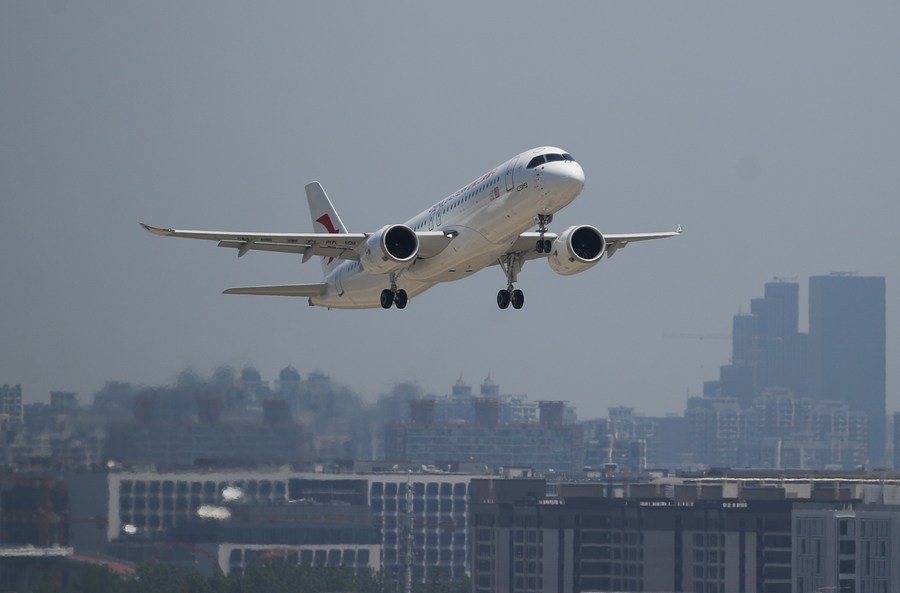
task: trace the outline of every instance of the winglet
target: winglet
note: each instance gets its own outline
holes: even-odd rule
[[[683,231],[682,225],[680,224],[678,224],[676,229],[675,232],[679,234],[681,234]]]
[[[153,234],[161,236],[165,236],[169,235],[174,231],[171,229],[165,229],[157,227],[152,226],[141,222],[140,224],[144,229]]]

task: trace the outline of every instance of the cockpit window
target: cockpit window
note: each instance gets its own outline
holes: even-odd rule
[[[545,162],[545,158],[544,155],[540,155],[533,158],[527,165],[527,169],[531,169]]]
[[[539,155],[533,158],[527,165],[527,169],[532,169],[547,162],[566,161],[575,161],[571,154],[566,153],[560,154],[552,153],[554,154]]]

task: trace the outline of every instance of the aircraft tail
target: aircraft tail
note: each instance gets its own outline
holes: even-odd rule
[[[346,234],[348,231],[325,192],[320,182],[312,182],[304,187],[307,195],[314,232],[321,233]],[[323,272],[326,276],[339,264],[341,260],[329,257],[321,257]]]

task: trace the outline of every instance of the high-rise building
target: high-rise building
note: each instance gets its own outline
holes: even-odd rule
[[[732,397],[704,397],[702,398],[689,398],[685,418],[690,436],[690,450],[693,456],[693,461],[715,467],[737,467],[742,433],[742,412],[736,399]]]
[[[22,423],[23,419],[22,391],[21,385],[10,386],[5,384],[0,389],[0,415],[5,415],[12,424],[18,425]]]
[[[751,300],[751,311],[759,320],[758,349],[758,373],[757,380],[759,390],[774,387],[789,387],[798,397],[806,394],[805,374],[806,364],[806,335],[798,332],[799,306],[799,283],[776,280],[765,284],[764,291],[764,298]]]
[[[730,437],[723,439],[722,412],[733,413],[721,404],[732,399],[745,424],[740,424],[743,453],[740,464],[787,464],[792,467],[853,467],[862,464],[880,464],[885,461],[885,278],[839,274],[809,278],[809,334],[799,332],[799,284],[779,279],[765,284],[764,297],[752,299],[749,314],[739,314],[733,318],[731,364],[721,367],[719,380],[704,383],[704,398],[689,402],[686,417],[694,423],[695,460],[708,464],[731,463]],[[796,413],[789,417],[780,412]]]
[[[753,400],[753,406],[744,413],[745,432],[742,436],[741,465],[752,467],[814,469],[855,469],[865,463],[867,440],[867,416],[862,412],[850,410],[845,402],[819,401],[796,397],[790,389],[770,388]]]
[[[760,329],[763,336],[775,338],[787,338],[798,332],[799,310],[799,283],[776,280],[766,283],[764,287],[764,298],[751,300],[751,312],[760,319]]]
[[[720,381],[710,383],[709,390],[711,394],[736,397],[741,408],[748,408],[754,398],[767,388],[789,388],[798,396],[806,395],[806,358],[807,336],[798,332],[799,304],[799,285],[795,282],[778,280],[764,284],[764,298],[751,299],[751,314],[740,314],[733,317],[732,338],[732,364],[720,368]]]
[[[894,412],[893,421],[893,458],[894,464],[893,466],[895,470],[900,469],[900,412]]]
[[[577,424],[574,409],[562,401],[545,401],[530,403],[525,396],[501,395],[498,386],[488,378],[482,386],[478,397],[473,396],[471,387],[460,378],[453,387],[451,395],[434,398],[414,399],[410,401],[410,422],[392,422],[385,427],[385,455],[387,459],[441,467],[458,462],[474,462],[494,469],[515,467],[532,469],[543,472],[580,472],[584,464],[584,438],[582,428]]]
[[[496,410],[498,422],[502,424],[537,423],[539,420],[538,403],[528,401],[528,397],[524,395],[501,394],[499,385],[489,375],[481,385],[477,396],[473,394],[473,389],[460,377],[453,386],[450,394],[434,397],[433,422],[438,424],[453,423],[477,423],[477,411],[486,412],[489,408],[492,415]],[[568,407],[563,413],[570,412]]]
[[[469,461],[485,465],[494,469],[514,467],[529,468],[542,472],[580,472],[584,464],[583,435],[582,428],[576,424],[562,424],[547,426],[539,424],[499,424],[493,421],[497,414],[487,413],[485,424],[455,424],[433,425],[395,424],[388,427],[391,435],[387,449],[388,459],[409,461],[418,464],[443,467],[454,462]]]
[[[609,464],[614,464],[618,469],[638,474],[650,468],[677,468],[691,461],[685,455],[689,447],[689,432],[683,417],[652,417],[636,414],[633,408],[624,406],[609,407],[609,418],[581,422],[585,437],[584,463],[587,468],[609,469]]]
[[[844,401],[851,409],[865,412],[868,416],[868,458],[870,464],[882,463],[885,454],[886,332],[885,278],[837,274],[811,277],[809,285],[809,380],[810,394],[814,399]]]

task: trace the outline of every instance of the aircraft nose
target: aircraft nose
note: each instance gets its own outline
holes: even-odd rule
[[[553,163],[554,167],[552,169],[553,184],[566,193],[575,196],[582,191],[585,181],[585,177],[584,172],[580,164],[575,161],[564,161],[566,162]]]
[[[568,172],[568,176],[571,180],[570,183],[576,192],[580,192],[584,186],[585,180],[584,172],[579,163],[574,161],[569,164],[571,165]]]

